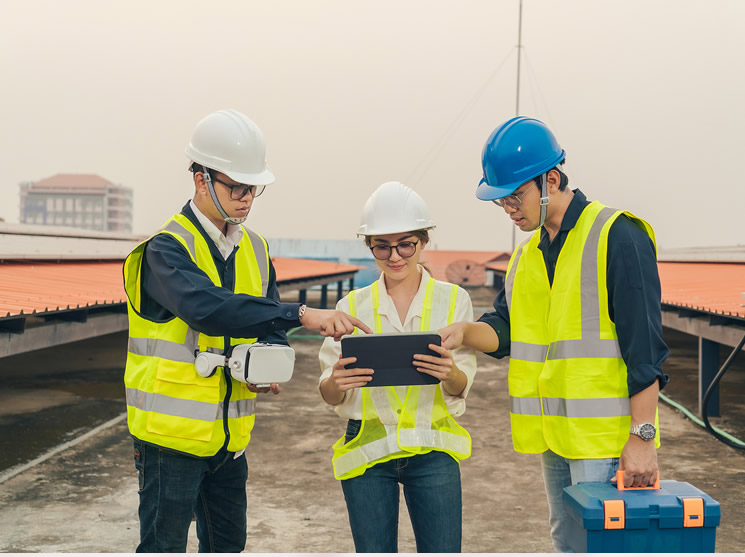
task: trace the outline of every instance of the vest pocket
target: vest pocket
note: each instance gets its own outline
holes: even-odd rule
[[[205,441],[211,441],[216,427],[215,421],[222,421],[219,412],[219,375],[208,378],[201,378],[196,374],[193,364],[164,360],[159,360],[147,422],[147,430],[151,433],[172,437]],[[209,379],[208,384],[197,379]]]
[[[208,442],[212,439],[215,428],[215,422],[210,422],[180,417],[170,416],[158,413],[151,412],[148,417],[147,426],[148,432],[164,436]]]

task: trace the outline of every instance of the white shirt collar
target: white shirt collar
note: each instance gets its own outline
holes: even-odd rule
[[[197,219],[209,237],[218,248],[224,258],[228,257],[239,243],[243,236],[243,228],[239,225],[227,224],[227,234],[223,235],[221,231],[200,211],[194,202],[190,199],[190,206]]]

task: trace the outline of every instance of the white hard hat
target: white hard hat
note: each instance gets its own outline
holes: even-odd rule
[[[428,209],[422,197],[408,187],[399,182],[387,182],[379,186],[366,202],[363,208],[358,235],[380,235],[430,229],[436,227],[430,218]]]
[[[192,161],[207,168],[222,172],[238,183],[261,186],[273,183],[275,178],[268,166],[265,157],[265,144],[263,134],[257,125],[242,113],[234,110],[220,110],[206,116],[197,124],[190,142],[185,151],[186,156]]]

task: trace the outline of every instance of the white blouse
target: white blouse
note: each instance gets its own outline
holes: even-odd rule
[[[403,332],[419,332],[420,328],[426,288],[430,275],[420,264],[419,268],[422,276],[419,288],[410,306],[403,325],[393,301],[387,291],[383,274],[378,280],[379,292],[379,313],[382,333]],[[462,347],[451,351],[456,366],[466,375],[467,383],[462,393],[456,396],[448,394],[440,382],[440,388],[448,410],[455,418],[465,412],[465,399],[472,385],[477,368],[475,351]],[[344,392],[345,396],[339,404],[331,406],[340,417],[347,419],[362,419],[362,399],[360,387]],[[341,350],[341,344],[328,336],[322,344],[319,355],[322,373],[319,380],[319,392],[321,382],[331,376],[333,364],[338,361]],[[473,321],[473,311],[471,299],[465,290],[459,287],[457,294],[453,321]],[[347,295],[336,304],[337,309],[349,314],[349,303]],[[397,393],[402,401],[406,394],[407,386],[396,386]]]

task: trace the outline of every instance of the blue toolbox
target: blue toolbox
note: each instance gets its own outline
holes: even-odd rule
[[[720,523],[720,504],[700,490],[685,482],[658,479],[655,488],[633,488],[617,489],[615,484],[600,482],[581,482],[564,489],[563,498],[565,508],[572,518],[571,529],[572,549],[576,552],[590,553],[597,552],[636,552],[714,553],[715,549],[716,528]]]

